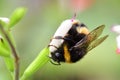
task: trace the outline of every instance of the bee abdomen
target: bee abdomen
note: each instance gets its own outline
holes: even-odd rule
[[[78,49],[80,48],[76,49],[78,48],[74,48],[70,51],[71,57],[71,62],[76,62],[83,58],[86,54],[87,53],[86,49],[88,48],[84,48]]]

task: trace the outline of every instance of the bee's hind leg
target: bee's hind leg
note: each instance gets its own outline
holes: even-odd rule
[[[71,39],[66,37],[58,36],[53,37],[51,40],[54,39],[62,39],[66,41],[70,41],[75,42]]]

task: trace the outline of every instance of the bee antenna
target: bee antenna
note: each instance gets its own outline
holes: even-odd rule
[[[76,19],[76,12],[75,12],[71,20],[73,22],[74,19]]]

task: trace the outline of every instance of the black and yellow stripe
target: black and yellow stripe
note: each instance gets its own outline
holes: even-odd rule
[[[64,49],[64,56],[65,62],[70,63],[71,63],[71,58],[70,53],[66,44],[65,43],[63,47]]]
[[[87,34],[85,35],[89,34],[89,32],[87,28],[85,27],[77,27],[76,29],[78,33],[83,34]]]

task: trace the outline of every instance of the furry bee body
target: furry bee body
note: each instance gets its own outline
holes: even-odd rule
[[[90,47],[89,46],[92,41],[96,39],[97,39],[98,36],[96,31],[100,31],[98,33],[100,32],[101,33],[104,27],[101,27],[97,29],[97,28],[90,33],[89,32],[86,26],[82,23],[81,24],[78,20],[70,21],[72,20],[67,20],[63,22],[54,35],[49,45],[50,52],[50,56],[49,56],[51,59],[59,64],[61,63],[59,62],[73,63],[79,61],[89,50],[91,46]],[[105,37],[99,40],[97,42],[99,41],[99,43],[98,43],[94,46],[93,44],[92,47],[93,46],[95,47],[101,43],[107,36],[105,36]],[[64,25],[67,21],[67,24],[70,24],[63,27],[63,23]],[[67,30],[63,28],[67,26],[69,29],[68,28]],[[51,61],[54,65],[56,63],[54,63]],[[95,35],[93,34],[95,31]]]

